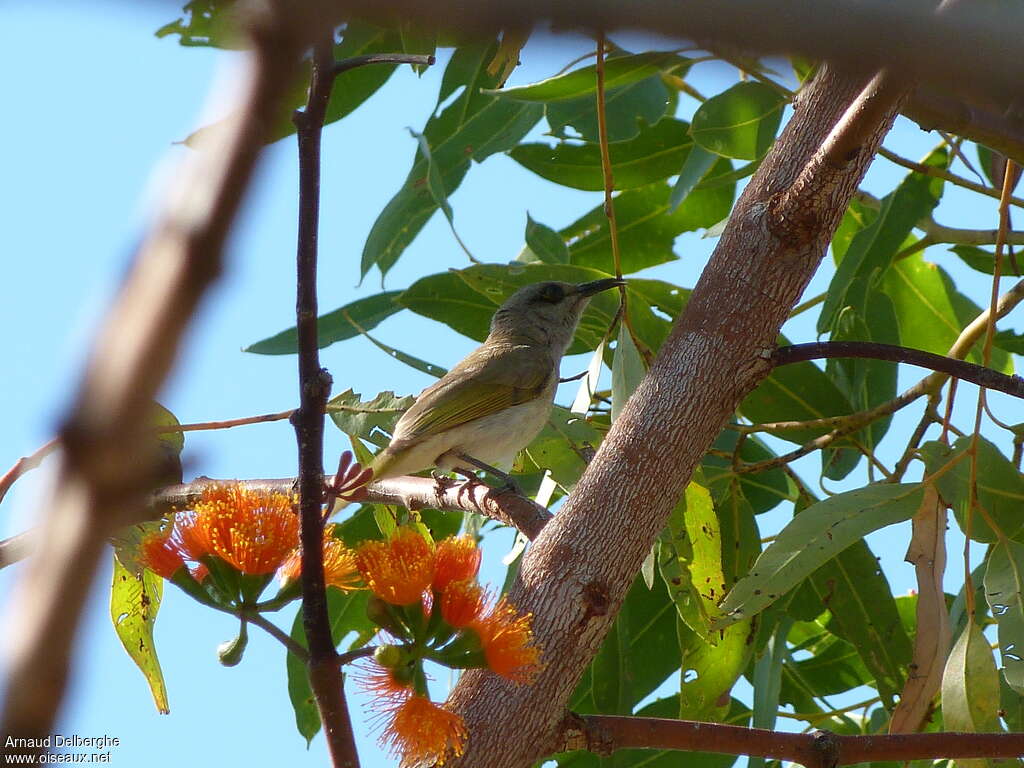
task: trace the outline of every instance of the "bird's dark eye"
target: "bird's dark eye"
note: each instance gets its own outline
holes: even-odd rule
[[[542,300],[552,303],[556,303],[561,301],[565,297],[565,293],[562,287],[555,283],[549,283],[542,288],[539,295]]]

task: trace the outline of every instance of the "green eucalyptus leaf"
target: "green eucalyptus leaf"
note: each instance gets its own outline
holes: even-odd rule
[[[580,68],[528,85],[485,91],[489,95],[507,99],[547,103],[574,99],[596,93],[596,64]],[[670,52],[645,52],[647,53],[611,56],[604,63],[604,86],[607,91],[644,80],[664,72],[678,71],[682,67],[689,67],[690,61]]]
[[[463,92],[441,112],[428,120],[422,133],[431,150],[432,163],[418,150],[404,185],[385,207],[374,223],[363,249],[360,275],[364,276],[376,265],[383,275],[387,273],[439,206],[429,184],[430,166],[436,166],[437,183],[449,196],[457,189],[473,161],[480,162],[493,153],[508,150],[520,141],[539,119],[542,108],[530,104],[497,98],[481,93],[481,89],[496,84],[496,76],[487,73],[487,66],[494,56],[496,45],[472,45],[457,49],[447,67],[442,83],[440,103],[460,85],[465,86]]]
[[[620,323],[616,349],[614,354],[612,370],[612,393],[611,416],[614,422],[617,418],[631,395],[645,375],[646,369],[644,363],[626,323]]]
[[[681,233],[711,226],[727,216],[732,207],[734,187],[730,185],[693,191],[682,205],[670,212],[668,184],[658,183],[627,190],[615,196],[614,202],[621,255],[621,268],[625,275],[645,268],[677,259],[673,247],[674,240]],[[569,245],[571,263],[615,273],[607,217],[602,203],[562,230],[560,234]]]
[[[981,312],[980,308],[957,290],[953,281],[942,268],[925,261],[920,253],[895,262],[885,274],[883,289],[892,300],[899,322],[901,345],[944,355],[960,335],[962,328]],[[997,371],[1012,373],[1012,362],[1008,354],[996,348],[993,352],[989,366]],[[968,355],[968,361],[983,364],[980,345],[976,345]]]
[[[998,674],[991,649],[980,627],[972,620],[958,638],[947,660],[942,682],[942,714],[944,730],[975,733],[984,732],[995,732],[1001,730],[997,713],[1000,696]],[[957,759],[957,768],[987,768],[990,762],[985,759]]]
[[[377,628],[367,618],[366,609],[369,592],[359,591],[344,593],[336,589],[329,589],[327,593],[328,613],[331,624],[332,637],[336,645],[354,632],[356,637],[349,644],[350,649],[360,647],[371,639]],[[309,681],[307,666],[303,661],[290,653],[286,653],[286,669],[288,693],[295,714],[297,730],[305,739],[308,746],[321,727],[319,712]],[[302,648],[307,646],[301,609],[296,615],[290,635]]]
[[[651,126],[642,126],[634,139],[608,144],[615,189],[620,190],[643,186],[662,180],[676,173],[686,160],[692,146],[688,123],[672,118],[663,118]],[[514,160],[541,177],[567,187],[598,192],[605,188],[600,148],[597,143],[573,144],[561,142],[554,146],[538,143],[517,145],[509,153]],[[718,159],[713,155],[705,171]]]
[[[996,541],[989,552],[984,584],[986,597],[993,617],[998,625],[999,645],[1005,680],[1016,693],[1024,695],[1024,658],[1020,655],[1024,645],[1024,603],[1021,598],[1024,587],[1024,545],[1016,541]]]
[[[1024,501],[1024,477],[1010,461],[987,438],[979,437],[977,448],[977,501],[1008,538],[1019,538],[1024,532],[1024,519],[1019,512]],[[967,529],[967,513],[970,502],[971,458],[968,454],[972,441],[969,435],[957,440],[951,448],[939,442],[927,442],[919,450],[930,476],[952,461],[957,463],[937,479],[936,484],[942,499],[952,507],[958,524],[963,531]],[[970,537],[976,541],[991,543],[999,539],[981,514],[976,511],[971,515]]]
[[[785,98],[778,91],[758,82],[742,82],[703,102],[694,114],[691,126],[691,134],[696,144],[717,155],[747,160],[756,160],[764,155],[773,142],[781,120]]]
[[[911,518],[921,504],[922,490],[919,484],[889,484],[869,486],[833,496],[808,508],[795,517],[764,550],[747,575],[743,577],[729,593],[721,606],[723,617],[714,623],[719,627],[756,615],[788,592],[819,567],[870,532]]]
[[[369,331],[376,327],[380,322],[401,310],[403,305],[396,303],[396,298],[400,295],[401,291],[387,291],[357,300],[323,315],[318,318],[318,347],[323,348],[336,342],[343,341],[360,335],[361,331]],[[276,355],[285,354],[296,354],[298,350],[297,333],[294,326],[286,330],[248,346],[243,351],[258,354]]]
[[[563,239],[556,231],[545,225],[536,221],[528,214],[525,235],[525,241],[528,248],[539,261],[550,264],[565,264],[569,262],[569,256],[568,249]]]

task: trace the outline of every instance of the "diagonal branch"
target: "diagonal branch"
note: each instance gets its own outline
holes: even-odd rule
[[[698,462],[742,399],[770,372],[769,354],[779,331],[819,263],[828,242],[895,112],[891,91],[876,81],[869,90],[860,82],[842,78],[826,67],[802,93],[792,118],[743,193],[688,304],[648,372],[609,431],[569,499],[528,550],[508,599],[522,612],[532,612],[535,640],[544,650],[545,667],[533,685],[516,687],[476,669],[466,672],[456,687],[449,705],[465,718],[470,734],[466,752],[455,764],[477,768],[520,768],[558,749],[557,725],[578,679],[597,651],[645,557]],[[516,722],[516,729],[501,728],[500,722]]]

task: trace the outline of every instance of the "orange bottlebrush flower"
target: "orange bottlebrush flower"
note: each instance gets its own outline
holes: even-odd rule
[[[388,540],[363,542],[358,548],[355,556],[356,564],[365,582],[375,595],[388,603],[396,605],[411,605],[420,601],[424,592],[431,586],[434,570],[434,546],[412,527],[402,527]]]
[[[514,681],[524,683],[532,682],[540,670],[540,649],[532,644],[533,638],[530,626],[531,614],[519,615],[515,607],[502,598],[489,615],[472,623],[472,627],[480,637],[488,667],[497,674]]]
[[[241,572],[255,575],[271,573],[279,567],[287,555],[298,546],[299,520],[293,509],[293,498],[283,494],[249,490],[240,485],[219,485],[204,491],[200,500],[193,506],[193,514],[181,517],[180,526],[176,523],[182,543],[196,559],[207,553],[215,554]]]
[[[455,628],[462,628],[468,626],[480,616],[487,601],[486,593],[473,579],[451,582],[441,595],[441,613],[446,623]]]
[[[341,540],[333,537],[333,526],[326,526],[324,530],[323,557],[325,580],[327,586],[335,586],[347,592],[361,587],[359,574],[355,561],[355,553]],[[301,547],[292,551],[278,572],[278,578],[283,586],[299,579],[301,574]]]
[[[439,542],[436,548],[434,576],[432,586],[435,591],[443,592],[450,583],[475,578],[479,570],[481,558],[481,554],[472,537],[466,535],[459,537],[448,537]]]
[[[442,766],[451,755],[458,757],[462,754],[467,736],[466,728],[462,718],[420,695],[413,695],[394,708],[392,721],[386,727],[380,743],[388,746],[393,754],[401,757],[403,767],[425,764]]]
[[[171,539],[171,530],[149,534],[140,543],[140,560],[149,570],[166,579],[171,579],[178,570],[185,566],[182,552]]]

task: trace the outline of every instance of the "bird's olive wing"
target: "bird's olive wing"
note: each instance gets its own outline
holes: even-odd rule
[[[557,372],[548,354],[531,348],[515,348],[500,354],[479,349],[466,358],[434,385],[423,392],[398,425],[395,437],[407,440],[439,433],[532,400],[542,395]]]

